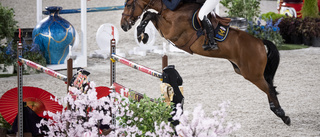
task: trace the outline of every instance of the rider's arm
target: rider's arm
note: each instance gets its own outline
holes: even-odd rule
[[[176,8],[179,4],[181,0],[162,0],[168,9],[173,10],[177,9]]]

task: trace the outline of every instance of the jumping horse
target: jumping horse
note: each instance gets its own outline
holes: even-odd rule
[[[202,6],[196,3],[186,3],[180,6],[174,11],[168,10],[161,0],[127,0],[122,15],[121,22],[121,26],[124,31],[128,31],[140,17],[143,13],[143,17],[139,26],[137,27],[145,27],[149,20],[152,22],[162,36],[166,39],[170,41],[179,48],[192,54],[193,53],[209,57],[223,58],[229,60],[232,64],[236,73],[241,75],[246,79],[251,82],[264,92],[267,94],[270,109],[279,117],[280,117],[285,124],[290,125],[291,121],[289,117],[285,115],[284,111],[281,107],[277,97],[278,92],[277,92],[273,83],[274,76],[278,67],[280,58],[278,49],[276,47],[271,41],[259,39],[241,30],[230,27],[228,35],[223,42],[217,42],[219,49],[215,50],[204,50],[202,46],[206,40],[205,35],[201,35],[195,39],[197,31],[193,27],[191,22],[194,12]],[[218,16],[210,15],[210,19],[214,27],[216,27]],[[140,29],[140,33],[138,30],[138,37],[144,34]],[[147,11],[152,8],[155,12]]]

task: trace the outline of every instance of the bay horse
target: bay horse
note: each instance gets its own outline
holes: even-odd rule
[[[170,41],[179,48],[193,54],[193,53],[209,57],[222,58],[229,60],[232,64],[236,73],[242,75],[247,80],[251,82],[264,92],[267,94],[270,109],[279,117],[280,117],[285,124],[290,125],[291,122],[290,117],[286,116],[284,111],[281,107],[277,97],[278,92],[276,90],[273,84],[274,76],[278,67],[280,58],[278,49],[271,41],[259,39],[241,30],[230,27],[228,37],[222,42],[217,42],[219,49],[215,50],[204,50],[202,47],[205,41],[205,35],[202,35],[193,42],[190,42],[197,32],[192,26],[191,20],[195,11],[199,9],[202,5],[195,3],[187,3],[180,5],[176,10],[172,11],[166,8],[166,7],[161,0],[126,0],[125,7],[122,14],[121,22],[121,26],[124,31],[128,31],[140,17],[143,13],[143,18],[140,25],[137,27],[145,27],[149,20],[152,22],[162,36],[166,39]],[[217,26],[217,19],[212,15],[210,18],[211,22]],[[147,11],[152,8],[155,12]],[[138,31],[138,35],[142,34],[144,33]]]

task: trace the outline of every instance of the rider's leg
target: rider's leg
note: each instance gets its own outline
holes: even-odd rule
[[[201,8],[198,14],[198,16],[201,21],[203,27],[206,31],[207,35],[209,39],[209,41],[207,45],[203,45],[203,48],[206,50],[218,49],[217,44],[214,38],[214,30],[212,25],[210,21],[207,17],[207,16],[210,12],[214,10],[214,9],[218,4],[221,1],[219,0],[206,0],[202,7]]]

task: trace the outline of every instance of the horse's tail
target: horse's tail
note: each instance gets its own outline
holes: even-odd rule
[[[274,43],[268,40],[263,40],[264,45],[266,45],[268,51],[267,56],[267,64],[265,68],[264,74],[265,80],[269,83],[272,88],[273,86],[273,80],[279,64],[280,59],[280,55],[278,50],[276,46],[276,45],[272,44]]]

